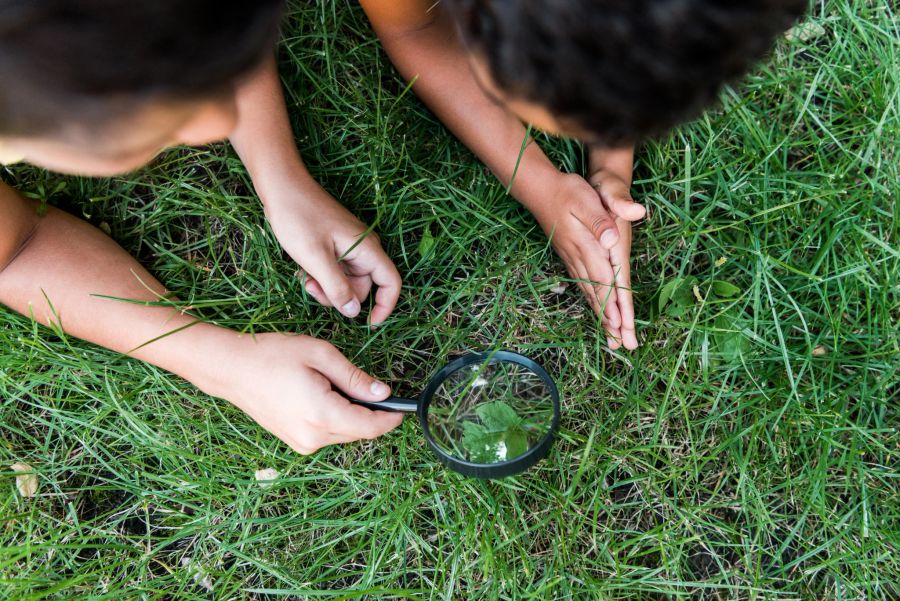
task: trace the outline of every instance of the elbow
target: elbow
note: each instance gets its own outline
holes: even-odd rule
[[[34,203],[26,200],[9,188],[0,185],[0,274],[4,271],[25,251],[36,236],[41,220]]]

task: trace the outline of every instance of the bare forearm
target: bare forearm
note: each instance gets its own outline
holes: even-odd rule
[[[195,319],[170,307],[150,306],[100,298],[104,296],[142,301],[157,301],[166,294],[164,287],[113,241],[95,228],[58,210],[52,209],[35,221],[29,236],[5,265],[0,266],[0,302],[20,313],[31,316],[44,325],[61,326],[66,333],[152,363],[201,385],[216,378],[208,369],[209,353],[221,345],[224,339],[237,337],[233,332],[205,324],[198,324],[146,345],[149,341],[192,324]],[[6,206],[10,205],[8,189],[0,189],[0,194],[7,194]],[[30,201],[20,200],[20,206],[31,205]]]
[[[621,148],[591,148],[589,159],[590,164],[589,169],[589,177],[601,171],[605,171],[613,173],[629,186],[631,185],[634,156],[634,146],[628,146]]]
[[[526,129],[518,119],[485,95],[474,76],[465,53],[448,18],[435,6],[433,20],[424,27],[405,32],[390,32],[373,20],[373,26],[381,39],[384,47],[399,71],[408,80],[414,80],[413,89],[449,129],[479,157],[506,186],[515,174],[511,194],[534,212],[552,194],[559,171],[531,139],[519,160]]]
[[[230,137],[230,141],[248,170],[257,192],[265,203],[275,189],[296,185],[299,181],[306,185],[311,184],[312,179],[304,165],[295,144],[279,79],[275,59],[272,54],[251,78],[242,84],[238,91],[237,98],[239,119],[237,127]]]

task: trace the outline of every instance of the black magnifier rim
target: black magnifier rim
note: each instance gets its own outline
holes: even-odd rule
[[[467,354],[451,362],[434,375],[421,395],[417,413],[425,438],[435,455],[445,466],[466,476],[487,479],[501,478],[521,473],[534,465],[549,454],[559,425],[560,415],[560,400],[557,386],[543,367],[535,361],[523,355],[507,350]],[[432,436],[427,421],[428,408],[434,394],[441,383],[452,373],[466,366],[474,364],[489,364],[498,362],[507,362],[519,364],[538,375],[547,386],[553,402],[553,419],[549,430],[539,442],[525,453],[511,460],[495,464],[480,464],[453,457],[438,445]]]

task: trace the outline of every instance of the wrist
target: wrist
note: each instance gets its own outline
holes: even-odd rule
[[[321,187],[306,170],[301,163],[291,169],[268,170],[265,174],[251,175],[257,195],[268,213],[277,212],[278,208],[286,204],[293,206],[304,203],[315,204],[315,199],[321,195]]]
[[[578,176],[561,172],[553,166],[536,170],[531,170],[526,174],[518,173],[509,192],[518,202],[524,206],[538,219],[547,214],[554,212],[560,195],[573,186],[572,178],[583,179]]]
[[[584,178],[576,174],[557,172],[545,180],[547,185],[546,189],[540,190],[540,196],[536,195],[529,204],[523,203],[535,217],[543,228],[549,235],[561,213],[568,211],[569,201],[579,198],[585,194],[593,193],[593,189]]]
[[[591,148],[589,156],[588,180],[593,183],[597,177],[604,173],[612,173],[627,184],[631,186],[634,155],[634,146],[620,148]]]
[[[229,388],[228,380],[234,374],[233,360],[240,355],[243,336],[235,331],[208,323],[201,322],[164,337],[135,352],[133,356],[155,364],[188,381],[205,393],[218,397],[225,397],[225,391]]]

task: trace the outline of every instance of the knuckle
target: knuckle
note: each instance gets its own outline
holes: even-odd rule
[[[369,440],[377,438],[389,430],[391,428],[382,426],[376,423],[371,423],[364,428],[361,434],[364,438]]]
[[[600,234],[604,230],[609,228],[610,222],[607,215],[599,215],[601,216],[596,216],[592,219],[590,228],[592,232],[596,235]]]
[[[327,442],[321,437],[317,435],[306,435],[299,441],[299,445],[307,449],[312,453],[327,445]]]
[[[350,300],[353,296],[352,287],[346,279],[346,275],[342,275],[340,278],[336,278],[330,285],[327,291],[329,296],[333,299],[339,302],[343,301],[345,302]]]
[[[322,415],[318,414],[313,414],[306,417],[306,423],[309,428],[313,430],[319,430],[324,428],[326,424],[326,419]]]
[[[326,360],[331,356],[333,349],[330,343],[320,339],[313,339],[311,346],[313,356],[317,359],[322,360]]]
[[[314,451],[301,442],[292,440],[286,440],[289,446],[296,452],[302,455],[311,455]]]
[[[358,387],[362,386],[367,378],[365,373],[359,368],[351,364],[349,368],[348,383],[350,387],[354,389]]]

